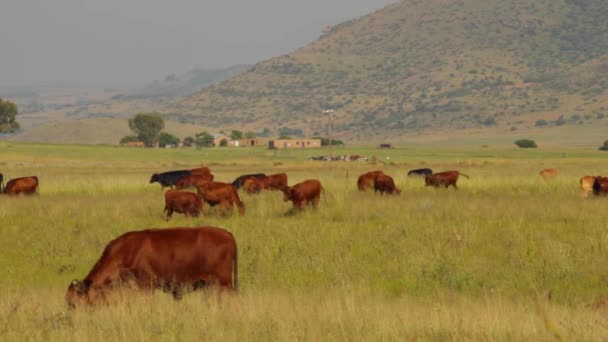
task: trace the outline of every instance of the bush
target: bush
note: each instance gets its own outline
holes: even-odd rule
[[[135,142],[139,141],[138,137],[134,135],[129,135],[122,138],[121,137],[120,144],[126,144],[130,142]]]
[[[542,119],[538,120],[537,120],[535,124],[536,127],[540,127],[548,125],[548,122],[546,120]]]
[[[519,139],[514,142],[518,147],[523,148],[536,148],[537,146],[537,145],[533,140],[527,139]]]
[[[556,126],[561,126],[565,124],[566,124],[566,120],[564,119],[563,115],[561,116],[554,122]]]
[[[187,147],[191,147],[195,142],[195,139],[193,137],[189,136],[185,138],[184,138],[183,142],[183,146]]]
[[[604,151],[608,151],[608,140],[606,140],[603,145],[599,147],[599,150]]]
[[[172,145],[176,146],[180,144],[180,139],[174,135],[170,133],[165,132],[161,132],[159,136],[159,145],[160,147],[164,147],[167,145]]]

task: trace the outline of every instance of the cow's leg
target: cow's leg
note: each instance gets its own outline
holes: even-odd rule
[[[315,197],[312,201],[312,204],[313,208],[317,208],[318,202],[319,204],[320,196]]]
[[[305,209],[306,203],[308,203],[304,200],[300,200],[297,205],[298,209],[302,210]]]
[[[171,219],[173,212],[174,212],[172,208],[166,208],[166,212],[167,212],[165,220],[168,221]]]

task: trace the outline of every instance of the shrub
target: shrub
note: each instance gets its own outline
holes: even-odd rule
[[[120,140],[120,144],[126,144],[130,142],[135,142],[139,141],[138,137],[134,135],[127,135],[129,136],[125,136]]]
[[[180,141],[180,139],[174,135],[170,133],[165,132],[161,132],[159,136],[159,145],[160,147],[164,147],[167,145],[175,145],[175,146],[179,145]]]
[[[566,120],[564,119],[563,115],[561,116],[554,122],[556,126],[561,126],[565,124],[566,124]]]
[[[537,120],[535,124],[536,127],[540,127],[548,125],[548,122],[546,120],[542,119],[538,120]]]
[[[533,140],[527,139],[519,139],[514,142],[518,147],[523,148],[536,148],[537,146],[537,145]]]
[[[608,151],[608,140],[606,140],[603,145],[599,147],[599,150],[604,151]]]

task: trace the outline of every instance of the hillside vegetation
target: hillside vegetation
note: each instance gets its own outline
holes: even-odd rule
[[[515,0],[507,2],[496,0],[403,0],[369,15],[327,28],[318,40],[292,53],[259,63],[245,73],[207,88],[172,105],[166,111],[167,115],[186,121],[225,128],[245,126],[255,131],[265,127],[277,132],[281,127],[300,128],[309,136],[325,132],[327,121],[321,111],[326,108],[334,108],[334,132],[340,137],[365,140],[380,132],[382,137],[401,137],[413,132],[440,132],[481,128],[493,132],[565,125],[605,125],[608,104],[608,2],[599,0]]]

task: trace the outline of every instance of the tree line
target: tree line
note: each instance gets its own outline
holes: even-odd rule
[[[174,134],[164,131],[164,121],[160,114],[156,113],[138,113],[128,121],[129,127],[134,134],[123,137],[120,141],[120,144],[126,144],[130,142],[141,142],[147,147],[152,147],[157,146],[164,147],[168,145],[178,146],[180,143],[186,147],[196,146],[197,147],[211,147],[215,146],[215,140],[212,134],[205,131],[195,134],[194,137],[189,136],[181,140]],[[232,140],[249,139],[254,139],[257,135],[252,132],[244,132],[237,130],[232,130],[229,136]],[[228,142],[222,139],[219,146],[226,146]]]

